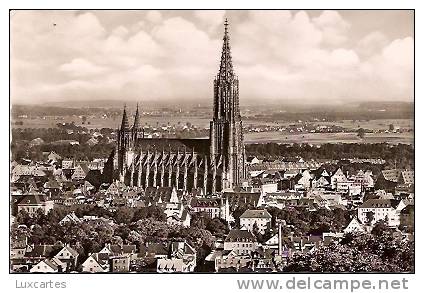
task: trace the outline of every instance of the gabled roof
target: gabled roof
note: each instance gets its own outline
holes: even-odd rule
[[[39,194],[31,194],[27,195],[24,195],[21,199],[17,204],[20,205],[37,205],[44,204],[47,200],[46,196]]]
[[[146,245],[146,249],[147,253],[157,255],[166,255],[168,254],[168,250],[166,246],[162,243],[147,243]]]
[[[389,170],[382,170],[381,173],[384,179],[389,181],[396,182],[397,182],[401,171],[396,169],[391,169]]]
[[[401,179],[404,184],[414,184],[414,171],[408,170],[410,171],[402,171],[401,174]]]
[[[400,200],[386,199],[369,199],[360,206],[359,208],[396,208],[400,202]]]
[[[49,181],[45,183],[44,188],[49,189],[60,189],[60,186],[58,182],[54,179],[50,179]]]
[[[90,170],[87,164],[85,163],[79,163],[76,167],[76,168],[79,167],[83,170],[86,175]]]
[[[224,192],[223,197],[224,198],[228,200],[230,206],[235,207],[243,205],[248,205],[257,206],[258,203],[261,195],[260,192],[251,193],[249,192]]]
[[[236,229],[234,229],[230,231],[225,240],[225,242],[256,242],[256,238],[250,231],[246,230]]]
[[[34,245],[34,247],[31,252],[27,252],[25,255],[25,257],[42,257],[47,258],[52,256],[62,249],[62,246],[46,245]]]
[[[180,242],[174,241],[170,243],[169,249],[170,255],[173,256],[181,258],[184,256],[182,255],[195,255],[196,253],[196,251],[190,245],[185,242]]]
[[[78,257],[79,253],[74,249],[68,245],[64,246],[55,256],[59,258],[59,254],[63,251],[67,250],[71,255],[74,258]]]
[[[414,213],[415,209],[415,205],[413,204],[409,204],[411,205],[408,205],[404,208],[402,209],[401,214],[404,215],[409,215],[413,213]]]
[[[246,210],[240,217],[241,218],[260,218],[271,219],[272,217],[267,210],[258,210],[248,209],[250,210]]]
[[[221,200],[218,198],[193,198],[191,201],[191,206],[194,207],[220,207],[221,203]]]

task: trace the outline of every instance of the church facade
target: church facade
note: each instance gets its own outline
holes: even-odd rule
[[[120,181],[130,186],[149,187],[172,187],[185,190],[202,189],[204,193],[213,193],[238,187],[246,178],[246,162],[242,123],[239,106],[239,81],[234,72],[232,63],[227,21],[226,21],[220,65],[218,73],[214,80],[213,118],[210,124],[210,134],[209,139],[146,138],[140,126],[140,116],[138,106],[134,117],[134,122],[130,128],[125,107],[121,125],[118,131],[116,158]]]

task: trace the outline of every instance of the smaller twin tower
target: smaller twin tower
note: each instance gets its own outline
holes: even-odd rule
[[[239,81],[233,70],[227,20],[226,19],[221,58],[219,71],[214,81],[214,95],[213,118],[210,124],[210,139],[145,138],[143,130],[140,126],[140,116],[138,104],[133,125],[130,129],[126,109],[124,108],[121,126],[118,131],[116,158],[120,180],[131,186],[140,186],[144,188],[151,186],[158,187],[173,187],[190,191],[194,188],[201,188],[205,194],[238,188],[246,178],[246,162],[242,123],[239,106]]]

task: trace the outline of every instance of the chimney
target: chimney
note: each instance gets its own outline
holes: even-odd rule
[[[277,218],[278,224],[278,253],[281,257],[282,253],[282,224],[281,220],[278,220]]]

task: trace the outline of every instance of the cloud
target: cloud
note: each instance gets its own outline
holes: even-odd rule
[[[361,39],[359,41],[356,47],[356,51],[361,55],[368,57],[376,52],[381,51],[381,49],[389,43],[388,39],[382,32],[378,31],[373,31],[365,36]]]
[[[224,20],[225,12],[226,11],[220,10],[215,10],[203,11],[197,10],[199,11],[194,11],[194,15],[202,24],[206,25],[208,32],[216,30],[219,26],[221,26]]]
[[[225,16],[230,17],[230,38],[235,70],[239,77],[241,101],[257,99],[287,101],[317,101],[329,103],[333,101],[378,99],[385,100],[411,100],[413,92],[413,53],[414,41],[412,37],[392,37],[381,28],[359,34],[353,21],[344,18],[342,12],[324,11],[313,17],[306,11],[255,11],[235,12],[215,11],[173,12],[159,11],[142,12],[130,22],[123,19],[120,24],[111,26],[99,13],[58,11],[16,11],[11,19],[11,93],[13,101],[84,99],[120,99],[151,100],[184,98],[211,101],[213,79],[218,70],[222,40],[223,20]]]
[[[160,23],[162,20],[162,16],[160,12],[158,11],[152,10],[147,13],[146,18],[147,20],[153,23]]]
[[[313,22],[316,26],[322,30],[323,36],[323,42],[327,44],[336,46],[344,43],[347,39],[346,31],[350,28],[350,24],[342,18],[340,14],[336,11],[323,11],[319,17],[313,18]]]
[[[103,73],[108,70],[107,69],[106,67],[96,65],[84,59],[79,58],[75,58],[77,59],[73,59],[70,63],[63,64],[59,66],[59,71],[67,73],[69,76],[74,77],[84,77],[96,75]]]

